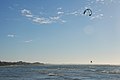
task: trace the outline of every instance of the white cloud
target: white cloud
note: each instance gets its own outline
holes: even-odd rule
[[[47,18],[43,17],[33,17],[32,21],[36,23],[43,24],[49,24],[59,22],[65,23],[65,20],[63,20],[59,17],[61,16],[55,16]]]
[[[91,20],[96,19],[102,19],[103,15],[104,14],[100,14],[93,16],[90,18]]]
[[[58,22],[64,23],[67,22],[59,17],[61,16],[53,16],[55,17],[50,17],[51,21],[55,23]]]
[[[98,2],[104,4],[105,2],[105,0],[96,0],[96,2]]]
[[[36,17],[35,17],[31,20],[34,22],[41,24],[49,24],[53,22],[49,19],[47,18],[42,17],[44,18]]]
[[[98,3],[99,1],[103,2],[105,0],[96,0]]]
[[[71,15],[78,16],[82,15],[83,11],[78,9],[79,10],[77,10],[70,12],[66,13],[66,15]]]
[[[33,15],[30,10],[24,9],[22,10],[21,11],[22,15],[28,18],[34,22],[36,23],[43,24],[47,24],[59,22],[59,21],[65,23],[65,21],[59,18],[62,18],[59,16],[55,16],[51,17],[51,16],[47,18],[45,17],[37,17],[40,15]],[[62,14],[64,12],[59,12],[59,14]]]
[[[56,13],[59,15],[63,14],[65,13],[60,11]]]
[[[33,41],[34,40],[28,40],[24,42],[29,43]]]
[[[78,11],[75,11],[70,14],[72,14],[76,16],[79,14]]]
[[[55,17],[50,17],[51,20],[59,20],[61,18],[58,16],[53,16]]]
[[[26,9],[22,9],[24,10],[21,10],[22,15],[26,16],[27,17],[31,17],[32,18],[33,17],[32,13],[28,10]]]
[[[61,10],[63,8],[60,7],[58,8],[57,9],[57,10]]]
[[[7,37],[14,38],[16,36],[12,34],[8,34]]]
[[[67,21],[60,19],[60,20],[62,23],[66,23]]]

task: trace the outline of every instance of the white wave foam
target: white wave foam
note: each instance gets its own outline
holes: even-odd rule
[[[120,69],[114,69],[112,70],[106,70],[102,71],[102,73],[113,74],[120,74]]]

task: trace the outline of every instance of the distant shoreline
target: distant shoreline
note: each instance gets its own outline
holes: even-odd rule
[[[100,65],[109,66],[113,66],[111,65],[116,66],[120,66],[120,64],[54,64],[46,63],[48,64],[37,62],[32,62],[34,63],[30,62],[24,62],[22,61],[14,62],[0,61],[0,67],[5,66],[21,66],[34,65],[32,66],[36,65],[34,66],[45,65],[91,65],[89,66],[93,65],[102,66]]]
[[[36,62],[32,63],[20,61],[16,62],[12,62],[0,61],[0,66],[17,66],[21,65],[19,66],[26,65],[44,65],[44,63]]]

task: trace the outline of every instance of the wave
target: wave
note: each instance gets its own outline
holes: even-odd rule
[[[120,74],[120,69],[114,69],[112,70],[105,70],[101,71],[102,73],[113,74]]]

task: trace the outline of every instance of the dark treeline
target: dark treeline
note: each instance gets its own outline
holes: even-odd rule
[[[35,63],[21,62],[23,61],[15,62],[10,62],[0,61],[0,66],[4,66],[13,65],[44,65],[44,63],[35,62]]]

